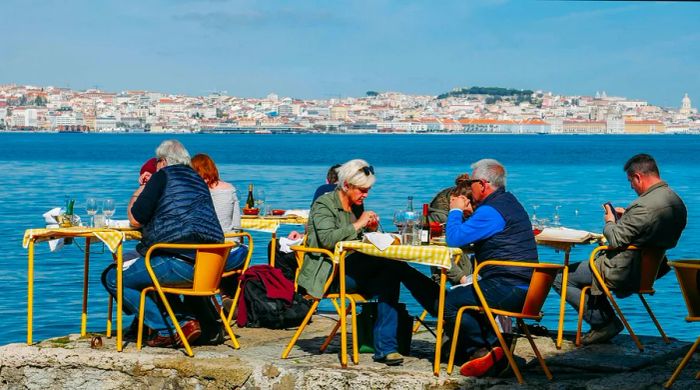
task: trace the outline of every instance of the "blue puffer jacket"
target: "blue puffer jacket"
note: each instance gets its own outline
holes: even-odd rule
[[[220,243],[224,241],[223,232],[216,214],[208,187],[202,179],[191,167],[184,165],[173,165],[162,169],[166,176],[166,184],[162,194],[152,218],[142,229],[142,239],[138,249],[143,256],[149,247],[157,243]]]

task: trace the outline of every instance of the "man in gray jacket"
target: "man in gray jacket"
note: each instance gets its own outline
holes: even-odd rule
[[[632,189],[640,196],[625,209],[619,208],[612,210],[605,206],[605,226],[603,232],[610,248],[623,248],[629,245],[665,250],[675,247],[686,224],[687,216],[686,207],[680,198],[660,177],[658,168],[653,157],[647,154],[638,154],[628,160],[624,168]],[[591,331],[582,337],[582,343],[586,345],[608,341],[622,330],[623,326],[600,287],[596,285],[588,261],[572,264],[569,268],[566,299],[578,311],[581,289],[592,284],[591,293],[587,300],[584,318],[591,326]],[[623,297],[631,294],[639,287],[641,251],[610,250],[601,252],[594,262],[605,279],[607,286],[615,290],[616,295]],[[554,282],[554,288],[561,293],[561,273]],[[616,223],[614,212],[620,216]],[[664,262],[662,266],[668,267]]]

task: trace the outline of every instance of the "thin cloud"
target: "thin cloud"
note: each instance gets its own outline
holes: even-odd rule
[[[173,16],[174,19],[180,21],[193,22],[210,29],[226,30],[241,26],[250,27],[266,27],[270,26],[291,27],[313,27],[333,24],[334,25],[345,24],[345,20],[329,12],[300,12],[295,10],[285,9],[280,10],[268,11],[259,11],[255,10],[230,12],[190,12],[179,15]]]

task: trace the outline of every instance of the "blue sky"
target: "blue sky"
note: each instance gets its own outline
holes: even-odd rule
[[[494,0],[441,1],[300,1],[176,0],[68,1],[4,0],[0,12],[0,83],[68,86],[79,90],[96,86],[106,90],[142,89],[198,95],[221,89],[234,96],[261,97],[270,92],[301,98],[326,98],[334,96],[359,96],[370,90],[436,95],[456,87],[479,85],[548,90],[557,93],[591,95],[602,89],[615,96],[644,99],[659,105],[678,106],[685,91],[700,104],[700,3]]]

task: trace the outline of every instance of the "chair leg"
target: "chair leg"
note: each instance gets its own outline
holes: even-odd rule
[[[320,300],[316,299],[312,304],[306,316],[300,325],[290,341],[287,346],[282,353],[281,358],[286,359],[304,329],[308,323],[311,317],[319,304]]]
[[[610,291],[607,287],[603,286],[603,290],[604,290],[607,297],[610,301],[621,320],[628,331],[630,335],[640,351],[640,352],[644,352],[644,348],[640,341],[632,329],[614,298],[613,297]]]
[[[176,331],[179,336],[188,356],[193,357],[194,355],[189,343],[184,334],[179,324],[178,320],[173,311],[165,295],[162,290],[156,289],[168,314],[172,321]]]
[[[454,360],[461,322],[462,316],[467,307],[463,307],[458,310],[455,321],[454,329],[452,337],[450,349],[450,353],[447,365],[447,371],[448,375],[452,373],[453,370]]]
[[[646,300],[643,296],[642,294],[638,294],[639,297],[642,302],[648,313],[658,330],[663,340],[666,344],[670,344],[670,341],[666,335],[657,319],[653,313],[649,305]]]
[[[428,313],[425,309],[420,316],[418,318],[414,326],[413,331],[414,334],[417,333],[420,327]]]
[[[319,349],[320,354],[321,353],[325,352],[325,351],[330,344],[340,328],[340,321],[336,321],[336,323],[333,328],[324,341],[324,342]]]
[[[357,322],[356,303],[354,298],[348,297],[350,301],[351,311],[351,320],[352,334],[353,362],[355,365],[359,364],[358,337],[357,330]]]
[[[524,380],[520,371],[516,364],[512,353],[508,345],[505,341],[495,320],[492,314],[487,307],[485,309],[486,315],[495,333],[512,369],[515,374],[519,384],[524,384]]]
[[[517,321],[521,329],[523,329],[530,344],[546,376],[550,380],[552,380],[552,375],[540,353],[534,341],[533,340],[528,328],[525,324],[523,320],[518,318]]]
[[[106,327],[106,337],[111,339],[112,323],[113,301],[113,296],[109,295],[108,304],[107,322]]]
[[[585,303],[586,293],[590,290],[591,286],[586,286],[582,288],[581,293],[578,313],[577,330],[575,344],[579,348],[581,345],[581,331],[583,318],[585,307]]]
[[[142,290],[140,296],[138,319],[137,345],[137,350],[141,350],[142,346],[143,336],[143,327],[145,311],[145,298],[147,293],[153,289],[147,288]],[[111,299],[110,302],[111,305]],[[110,312],[111,315],[111,309]]]
[[[238,275],[237,285],[232,303],[231,309],[229,311],[226,321],[230,324],[233,318],[233,315],[237,306],[240,295],[240,289],[241,283],[240,285],[242,273]]]
[[[691,347],[669,379],[664,385],[665,388],[670,388],[678,377],[683,369],[691,358],[700,343],[700,336],[694,343]],[[700,376],[700,371],[696,376],[697,380]]]
[[[234,349],[239,349],[240,347],[236,337],[231,328],[227,318],[223,311],[222,305],[221,307],[214,296],[212,296],[211,299],[216,309],[219,314],[225,328],[230,338],[233,345]]]

